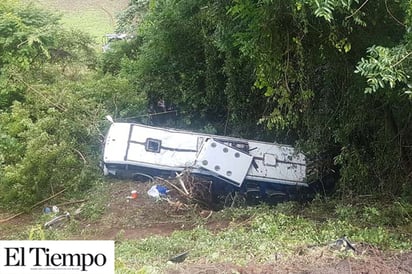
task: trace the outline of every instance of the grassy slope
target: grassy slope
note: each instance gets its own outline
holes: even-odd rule
[[[115,28],[116,15],[122,10],[127,7],[129,0],[52,0],[32,0],[37,4],[46,9],[57,12],[62,14],[62,21],[65,26],[82,30],[91,34],[95,38],[97,43],[100,43],[104,34],[113,32]]]
[[[177,268],[174,273],[193,273],[180,268],[202,265],[198,268],[213,267],[216,273],[265,273],[264,267],[271,267],[269,273],[273,273],[274,267],[280,268],[279,273],[291,272],[287,268],[296,269],[329,265],[336,265],[342,258],[350,260],[352,265],[364,262],[362,271],[354,271],[354,273],[377,273],[398,273],[395,263],[390,256],[405,252],[408,256],[407,264],[412,263],[412,237],[412,204],[401,201],[384,203],[373,199],[356,202],[316,199],[309,204],[300,204],[292,202],[280,204],[275,207],[262,205],[256,207],[228,208],[204,217],[198,207],[192,206],[178,210],[164,200],[157,201],[145,194],[153,183],[139,183],[128,181],[109,181],[96,187],[84,196],[87,200],[83,205],[75,204],[59,208],[75,216],[64,226],[53,229],[44,229],[40,226],[54,216],[42,214],[39,208],[32,221],[15,219],[0,230],[0,239],[44,239],[48,240],[73,239],[116,239],[116,273],[168,273]],[[182,264],[175,266],[167,263],[168,258],[185,251],[190,251],[188,259]],[[335,241],[343,235],[347,236],[356,248],[356,252],[334,245]],[[227,264],[234,266],[245,266],[254,264],[259,270],[243,272],[235,270],[222,271],[221,267]],[[125,198],[132,189],[138,190],[139,195],[137,200],[128,202]],[[378,261],[383,262],[374,269],[363,269],[369,265],[368,261]],[[350,273],[350,267],[348,271],[310,272],[306,273]],[[169,198],[173,201],[179,195],[172,191]],[[382,260],[386,258],[392,260],[387,267]],[[75,215],[77,208],[82,208],[80,214]],[[16,223],[25,223],[16,230]],[[378,254],[378,258],[372,257]]]

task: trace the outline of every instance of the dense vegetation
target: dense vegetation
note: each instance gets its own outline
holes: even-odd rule
[[[0,203],[3,208],[18,204],[25,207],[60,190],[76,191],[87,189],[99,176],[98,165],[102,134],[107,126],[102,117],[111,113],[117,120],[126,119],[244,137],[295,144],[314,161],[313,177],[321,178],[329,173],[339,174],[338,191],[341,195],[369,194],[408,198],[412,197],[412,100],[410,88],[412,2],[407,0],[378,0],[374,1],[344,0],[255,0],[185,0],[132,0],[130,6],[119,18],[119,31],[133,32],[134,39],[115,44],[104,54],[97,53],[90,37],[78,31],[64,29],[56,16],[29,5],[22,5],[16,0],[4,0],[0,4]]]
[[[91,38],[86,34],[76,31],[63,29],[59,22],[59,17],[41,10],[32,5],[21,5],[16,1],[11,0],[0,3],[0,87],[0,203],[2,207],[26,207],[65,188],[69,194],[91,187],[100,174],[98,166],[103,134],[100,130],[104,128],[102,117],[109,113],[127,113],[127,109],[133,109],[134,113],[144,106],[144,99],[134,92],[127,79],[98,74],[98,57]]]
[[[147,94],[150,106],[161,100],[178,110],[178,117],[173,117],[174,125],[202,128],[228,134],[297,144],[314,162],[315,177],[322,177],[333,172],[340,175],[339,190],[344,196],[353,193],[372,194],[409,195],[411,190],[411,143],[412,109],[409,80],[410,66],[410,1],[342,1],[334,0],[316,1],[306,0],[284,1],[208,1],[204,0],[170,1],[148,2],[146,16],[137,29],[139,48],[116,70],[106,70],[114,74],[127,75],[138,91]],[[142,1],[133,1],[136,10],[142,10]]]

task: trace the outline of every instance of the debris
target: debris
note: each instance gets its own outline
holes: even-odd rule
[[[44,215],[45,214],[47,214],[51,213],[51,209],[49,207],[45,207],[43,210]]]
[[[189,205],[185,204],[182,202],[178,200],[176,201],[171,201],[170,199],[166,198],[166,200],[168,203],[174,210],[176,212],[186,209],[190,208],[189,207]]]
[[[156,186],[157,185],[153,186],[148,190],[147,194],[152,197],[155,198],[160,198],[160,194],[157,189]]]
[[[162,181],[167,183],[181,193],[181,194],[186,195],[187,195],[186,193],[179,188],[174,184],[170,182],[169,181],[164,179],[160,177],[156,177],[156,179],[158,179]]]
[[[202,210],[199,214],[200,216],[206,220],[210,218],[213,212],[212,210]]]
[[[70,219],[70,215],[67,211],[65,214],[57,216],[51,220],[45,223],[44,226],[46,228],[47,228],[61,224],[65,221],[69,221]]]
[[[211,189],[212,182],[195,177],[188,171],[185,171],[179,174],[179,178],[170,181],[159,177],[154,178],[164,183],[166,183],[174,189],[178,191],[177,196],[179,197],[175,197],[187,204],[195,203],[207,208],[211,208],[213,204],[213,200],[212,196]],[[184,186],[185,190],[182,189]]]
[[[133,175],[133,180],[140,181],[147,181],[152,182],[154,181],[154,177],[150,175],[144,173],[134,172]]]
[[[132,190],[131,193],[131,195],[126,197],[128,203],[129,202],[131,201],[129,200],[133,200],[137,199],[138,195],[137,191],[136,190]]]
[[[74,215],[76,216],[80,214],[81,213],[84,206],[84,205],[83,203],[80,207],[75,210]]]
[[[113,42],[120,41],[125,41],[129,40],[133,38],[133,35],[128,34],[124,33],[111,33],[109,34],[105,34],[103,38],[103,42],[102,51],[105,52],[106,52],[111,49],[111,45]],[[110,115],[107,115],[106,118],[110,117]]]
[[[158,198],[157,199],[163,196],[167,196],[166,195],[168,191],[168,190],[165,186],[159,185],[154,185],[147,191],[148,195],[154,198]]]
[[[63,193],[66,189],[64,189],[55,194],[37,203],[30,207],[30,209],[32,209],[46,202]],[[0,223],[4,223],[13,219],[25,213],[25,211],[22,211],[12,216],[5,219],[0,220]]]
[[[189,252],[190,251],[185,251],[187,252],[184,252],[173,257],[168,260],[169,261],[175,263],[180,263],[184,261],[186,259]]]
[[[59,213],[59,208],[57,206],[53,206],[52,209],[53,212],[55,213]]]
[[[167,195],[167,194],[169,191],[165,186],[161,185],[156,185],[156,188],[162,197],[163,194],[163,196]]]
[[[188,194],[189,196],[189,193],[181,177],[185,174],[183,172],[179,174],[177,173],[176,172],[176,177],[179,181],[181,186],[182,186],[183,190],[187,196]]]
[[[336,249],[337,249],[341,251],[345,251],[349,250],[356,251],[354,247],[347,238],[348,237],[344,236],[338,239],[329,246]]]

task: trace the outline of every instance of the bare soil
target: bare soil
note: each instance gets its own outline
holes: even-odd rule
[[[102,216],[97,221],[91,221],[79,214],[73,214],[80,227],[69,239],[110,239],[115,240],[140,239],[155,235],[166,236],[177,230],[189,230],[201,224],[213,231],[217,232],[226,228],[232,224],[227,220],[218,220],[209,217],[216,213],[197,207],[187,206],[172,197],[178,197],[179,193],[170,187],[170,200],[157,200],[149,196],[147,192],[154,183],[114,182],[109,185],[106,197],[95,196],[91,193],[89,200],[103,198],[105,210]],[[196,263],[185,262],[168,266],[167,273],[206,273],[211,274],[216,273],[303,273],[307,274],[316,273],[326,274],[331,273],[412,273],[412,252],[400,254],[396,253],[384,252],[370,245],[357,245],[357,251],[356,256],[338,257],[334,251],[326,247],[303,247],[293,259],[284,259],[280,257],[273,257],[273,262],[264,264],[251,262],[248,266],[239,266],[227,263],[212,263],[200,260]],[[6,223],[0,224],[0,239],[10,239],[10,233],[15,232],[24,227],[28,227],[34,224],[33,215],[26,214],[18,217]],[[62,211],[69,209],[71,213],[80,208],[84,211],[90,206],[90,201],[82,206],[80,204],[66,208],[61,207]],[[130,199],[132,189],[138,192],[137,199]],[[41,208],[34,213],[41,214]]]
[[[82,234],[84,238],[91,239],[114,239],[118,237],[125,239],[139,239],[154,235],[160,235],[164,236],[169,235],[176,230],[187,230],[192,229],[200,223],[204,224],[212,230],[216,231],[227,227],[228,222],[224,221],[217,223],[213,221],[208,222],[206,217],[214,213],[209,210],[203,210],[197,207],[189,206],[181,202],[176,198],[172,198],[179,196],[176,190],[169,187],[168,199],[157,199],[149,196],[147,192],[155,183],[144,183],[128,182],[126,183],[115,183],[110,185],[110,191],[106,205],[106,209],[102,218],[95,222],[89,223],[83,220],[84,228]],[[131,199],[131,191],[137,191],[137,199]]]

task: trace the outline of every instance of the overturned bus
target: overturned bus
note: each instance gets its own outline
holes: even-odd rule
[[[297,152],[292,146],[243,139],[148,126],[143,124],[113,122],[110,127],[106,136],[104,147],[103,164],[104,174],[125,177],[148,176],[146,177],[158,176],[167,177],[185,171],[194,176],[206,177],[224,188],[248,192],[253,190],[256,195],[266,196],[272,193],[281,194],[288,194],[307,188],[306,175],[306,165],[305,156]]]

